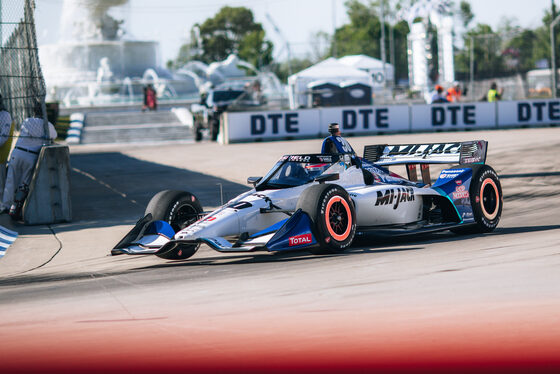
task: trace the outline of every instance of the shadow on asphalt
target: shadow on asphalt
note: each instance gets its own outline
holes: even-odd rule
[[[111,283],[114,276],[139,274],[143,272],[163,269],[184,268],[204,270],[204,268],[218,266],[232,266],[252,264],[282,264],[296,262],[322,261],[327,258],[331,258],[371,253],[397,252],[423,249],[423,247],[407,247],[403,248],[384,248],[379,250],[368,248],[352,248],[344,253],[323,255],[314,255],[305,250],[284,252],[262,252],[227,254],[209,257],[196,257],[189,259],[177,261],[158,259],[161,263],[146,266],[132,267],[126,270],[95,272],[79,272],[75,273],[67,272],[63,274],[23,274],[4,278],[0,278],[0,290],[4,287],[50,282],[84,281],[86,283],[96,282],[105,279]],[[132,256],[120,255],[114,257],[115,262],[128,261],[133,265],[133,261],[149,255],[138,255]],[[157,281],[164,281],[169,277],[176,278],[176,273],[162,272],[163,277]],[[76,284],[75,287],[89,287],[85,284],[80,285]],[[120,282],[112,286],[118,287]]]
[[[131,261],[131,266],[128,270],[108,271],[87,273],[81,272],[76,273],[35,275],[31,274],[22,274],[1,279],[0,288],[17,285],[50,282],[59,282],[73,280],[80,280],[85,281],[106,279],[110,281],[112,276],[127,275],[162,269],[199,269],[203,272],[205,267],[223,267],[252,264],[284,264],[298,262],[321,261],[327,258],[332,258],[348,256],[359,256],[365,254],[375,255],[376,254],[423,250],[426,244],[447,242],[461,245],[466,239],[478,237],[492,237],[522,233],[544,231],[560,229],[560,225],[548,225],[544,226],[529,226],[497,228],[493,233],[483,234],[459,235],[447,232],[427,234],[413,237],[383,238],[366,241],[362,239],[345,252],[339,254],[321,255],[313,255],[305,250],[273,253],[263,252],[229,254],[207,257],[195,257],[190,259],[175,261],[160,259],[161,263],[145,266],[134,267],[133,261],[149,255],[142,255],[134,256],[120,255],[114,257],[114,262]],[[177,273],[163,273],[160,282],[170,278],[176,279]]]
[[[169,261],[158,264],[137,268],[135,270],[140,270],[186,266],[231,265],[239,265],[251,263],[268,263],[273,262],[277,263],[356,255],[367,253],[374,254],[422,250],[425,244],[440,243],[461,243],[466,239],[478,237],[491,237],[521,233],[544,231],[560,229],[560,225],[548,225],[546,226],[537,226],[517,227],[497,228],[493,233],[460,235],[447,231],[436,233],[428,233],[420,236],[416,235],[396,237],[368,238],[361,238],[355,241],[352,247],[344,252],[338,254],[318,255],[311,255],[306,251],[298,251],[271,253],[256,253],[231,255],[227,254],[218,257],[196,258],[179,261]]]
[[[169,189],[186,190],[196,195],[204,206],[217,206],[221,203],[219,183],[222,185],[224,202],[248,190],[248,186],[235,183],[217,177],[141,160],[116,152],[107,153],[79,154],[71,155],[71,193],[73,217],[73,223],[57,225],[57,231],[71,231],[85,228],[110,226],[121,224],[132,224],[143,215],[146,206],[153,195],[162,190]]]
[[[500,175],[499,176],[500,179],[521,178],[532,178],[541,177],[556,176],[560,176],[560,172],[556,171],[552,172],[548,172],[528,173],[508,174],[504,174]]]

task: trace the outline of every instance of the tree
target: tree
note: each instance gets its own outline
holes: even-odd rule
[[[280,81],[286,83],[289,76],[289,64],[287,60],[282,62],[273,62],[269,67],[272,72],[278,77]],[[293,58],[290,60],[292,71],[292,73],[295,73],[305,69],[313,65],[314,63],[311,59],[307,58]]]
[[[381,21],[378,12],[379,6],[379,2],[371,2],[366,5],[357,0],[348,0],[345,4],[350,21],[351,22],[335,30],[335,35],[331,46],[330,55],[336,50],[336,57],[341,56],[357,54],[364,54],[376,58],[381,59],[380,39],[381,37]],[[407,41],[406,37],[409,32],[408,24],[402,21],[393,26],[393,30],[395,50],[395,79],[408,78],[407,45]],[[385,33],[388,42],[390,32],[389,25],[385,23]],[[385,55],[389,56],[390,42],[385,43],[386,48]],[[388,1],[384,0],[387,13],[391,12]]]
[[[270,64],[272,60],[273,43],[266,39],[265,32],[260,23],[255,22],[252,11],[244,7],[232,7],[226,6],[221,8],[215,16],[206,20],[202,24],[193,26],[191,33],[190,43],[181,46],[175,65],[180,65],[189,60],[200,60],[207,63],[223,60],[230,54],[237,54],[240,58],[249,62],[255,66],[260,67]]]
[[[487,25],[479,24],[467,31],[464,36],[465,49],[456,55],[456,68],[458,75],[467,78],[469,73],[471,36],[474,41],[474,75],[475,79],[489,78],[517,74],[523,74],[537,67],[537,62],[550,59],[549,25],[551,21],[551,13],[546,11],[543,18],[543,25],[533,30],[521,28],[515,18],[502,18],[496,31]],[[560,44],[558,40],[556,49],[560,48]]]
[[[465,78],[470,70],[471,37],[474,44],[474,75],[476,79],[496,77],[504,75],[504,61],[502,43],[502,39],[500,35],[492,30],[491,26],[484,24],[479,24],[464,34],[464,40],[465,49],[456,55],[456,71]]]
[[[531,30],[522,30],[519,34],[507,42],[505,51],[508,58],[516,60],[516,70],[520,72],[526,72],[535,68],[537,60],[540,59],[538,50],[542,48],[537,41],[538,40],[535,31]]]
[[[471,6],[469,2],[467,1],[461,1],[459,5],[459,16],[462,22],[463,22],[463,26],[466,28],[470,22],[471,22],[474,17],[474,15],[472,12]]]
[[[380,29],[381,25],[380,21],[371,5],[369,7],[356,0],[350,0],[345,3],[350,21],[350,23],[342,26],[335,31],[334,43],[331,47],[331,53],[336,50],[336,57],[353,54],[365,54],[374,57],[380,57],[380,49],[378,41],[380,36]]]
[[[331,36],[327,33],[323,31],[319,31],[311,34],[309,38],[310,52],[310,59],[315,62],[321,61],[328,57],[330,52],[330,48],[332,44],[332,40]]]

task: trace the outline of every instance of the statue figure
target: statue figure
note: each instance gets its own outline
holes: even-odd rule
[[[100,84],[103,82],[107,82],[112,80],[113,74],[110,67],[109,60],[107,57],[104,57],[100,59],[100,65],[97,71],[97,83]]]
[[[64,0],[63,6],[62,35],[67,37],[69,36],[74,40],[116,40],[120,38],[124,32],[121,26],[124,21],[117,20],[108,14],[109,8],[126,4],[129,0]]]

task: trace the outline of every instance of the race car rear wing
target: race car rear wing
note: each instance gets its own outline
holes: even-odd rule
[[[484,164],[486,160],[487,146],[487,141],[478,140],[474,141],[447,143],[408,144],[402,145],[369,145],[364,147],[364,154],[363,158],[378,165],[417,164],[436,164],[440,163],[455,164],[467,164],[471,163]]]
[[[364,159],[377,165],[385,166],[394,165],[405,164],[409,180],[416,182],[418,179],[416,167],[417,163],[421,165],[421,174],[423,183],[427,185],[431,185],[431,178],[428,164],[484,164],[486,160],[487,148],[487,141],[479,140],[474,141],[447,143],[412,144],[398,145],[370,145],[364,147]]]

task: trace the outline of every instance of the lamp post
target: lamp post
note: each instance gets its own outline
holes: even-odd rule
[[[470,62],[469,66],[470,74],[470,78],[469,91],[472,98],[474,99],[473,93],[474,85],[474,38],[472,35],[470,38]]]
[[[386,64],[385,41],[385,20],[384,1],[382,0],[380,1],[380,5],[381,31],[381,39],[380,43],[381,57],[382,62],[384,79],[383,83],[383,87],[385,90],[386,86],[387,79],[386,68]]]
[[[557,70],[556,64],[555,41],[555,37],[554,28],[559,21],[560,23],[560,14],[550,23],[550,38],[551,56],[552,78],[552,92],[553,98],[557,98]]]

